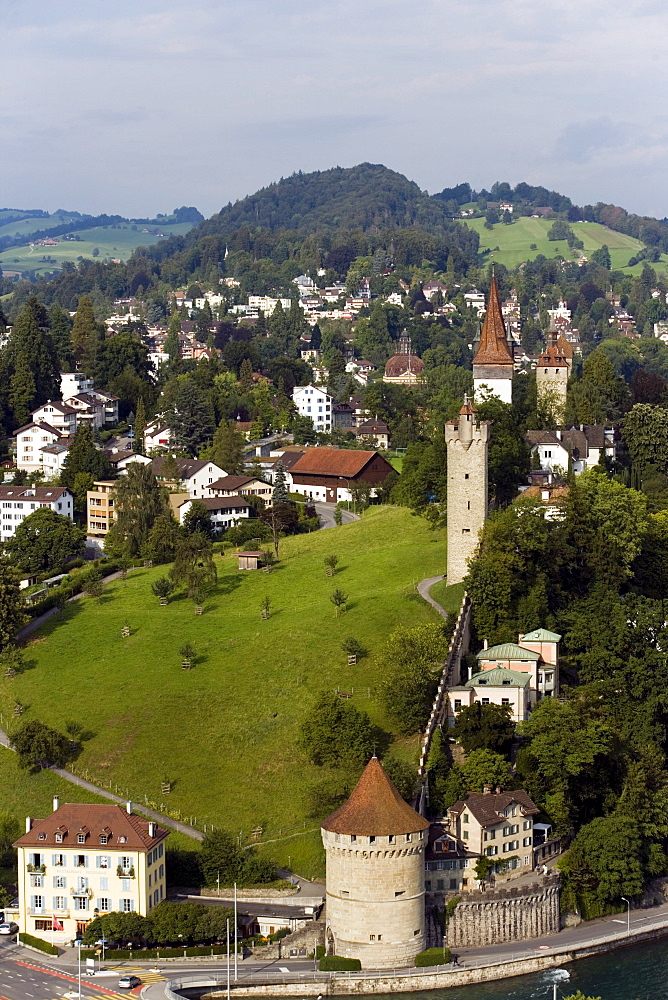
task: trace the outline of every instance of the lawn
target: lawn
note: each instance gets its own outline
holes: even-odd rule
[[[480,235],[480,251],[491,250],[487,260],[499,262],[510,268],[515,268],[522,262],[533,259],[540,254],[552,259],[557,252],[566,259],[576,259],[577,254],[571,251],[566,241],[551,241],[546,238],[553,221],[520,216],[511,226],[499,223],[486,230],[483,218],[462,220]],[[628,261],[643,245],[640,241],[596,223],[570,223],[574,232],[584,242],[584,254],[588,255],[605,244],[609,247],[613,269],[622,269],[628,273],[639,273],[642,269],[642,264],[627,267]],[[651,265],[658,271],[668,271],[668,256],[664,255],[660,263]]]
[[[130,223],[119,223],[116,228],[109,226],[101,226],[78,231],[73,226],[72,233],[80,235],[81,241],[60,241],[57,246],[12,246],[0,253],[0,265],[7,273],[33,271],[40,275],[59,269],[66,260],[77,264],[79,258],[104,260],[113,259],[127,260],[139,246],[150,246],[161,241],[160,237],[152,235],[153,231],[161,231],[165,236],[186,234],[193,225],[187,223],[143,226],[139,224],[133,229]],[[151,233],[141,233],[142,228],[151,229]],[[96,259],[92,252],[97,248],[99,252]],[[21,224],[17,222],[16,227],[17,232]]]
[[[382,507],[369,510],[361,521],[281,542],[281,564],[270,573],[238,571],[233,553],[218,559],[219,587],[199,618],[191,602],[180,596],[162,608],[150,592],[150,583],[166,569],[138,570],[110,585],[100,605],[88,598],[70,605],[60,620],[47,623],[26,650],[32,668],[14,679],[0,678],[0,707],[7,718],[16,699],[29,706],[26,715],[62,728],[66,720],[77,719],[93,732],[76,766],[78,771],[128,797],[191,820],[199,827],[213,823],[248,837],[252,828],[262,827],[264,840],[280,839],[270,853],[305,874],[314,874],[320,861],[316,819],[309,816],[307,790],[325,776],[302,757],[294,745],[305,713],[321,691],[337,688],[352,695],[352,703],[368,712],[374,722],[390,731],[376,693],[383,678],[382,645],[393,628],[437,620],[434,611],[415,593],[418,580],[444,571],[445,535],[402,508]],[[349,667],[339,643],[352,634],[368,648],[370,656]],[[178,649],[186,639],[196,644],[199,659],[193,671],[182,671]],[[329,597],[336,586],[349,594],[349,610],[338,619]],[[323,557],[336,552],[340,561],[335,578],[325,577]],[[399,742],[393,752],[413,759],[417,754],[417,740]],[[261,620],[260,603],[267,594],[273,610],[269,620]],[[171,794],[163,797],[159,786],[165,777],[174,784]],[[126,620],[133,631],[129,639],[120,638]]]

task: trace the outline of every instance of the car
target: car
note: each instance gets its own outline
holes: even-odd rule
[[[118,982],[118,987],[121,988],[133,989],[136,987],[141,985],[141,981],[140,978],[134,975],[125,975],[120,978]]]
[[[15,933],[19,929],[15,923],[9,923],[5,922],[5,923],[0,924],[0,935],[11,935]]]

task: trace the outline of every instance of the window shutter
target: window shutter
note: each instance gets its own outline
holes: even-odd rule
[[[102,857],[98,856],[96,858],[96,863],[95,867],[98,868],[102,867],[101,866],[101,858]]]

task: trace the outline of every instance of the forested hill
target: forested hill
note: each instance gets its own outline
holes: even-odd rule
[[[449,220],[443,204],[437,203],[406,177],[380,164],[365,163],[349,168],[336,168],[304,174],[300,172],[270,185],[234,204],[230,204],[193,231],[193,237],[231,233],[243,226],[260,227],[274,231],[280,228],[310,232],[326,229],[373,229],[404,228],[416,225],[428,231],[433,231]]]

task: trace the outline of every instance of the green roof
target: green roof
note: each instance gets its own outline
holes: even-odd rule
[[[560,634],[551,631],[544,628],[539,628],[524,635],[522,641],[541,642],[559,642],[562,637]]]
[[[480,651],[477,655],[477,660],[536,660],[540,659],[540,655],[532,650],[528,650],[514,643],[504,643]]]
[[[529,674],[497,667],[492,669],[480,672],[473,675],[465,685],[468,688],[481,686],[498,687],[524,687],[529,683],[531,678]]]

